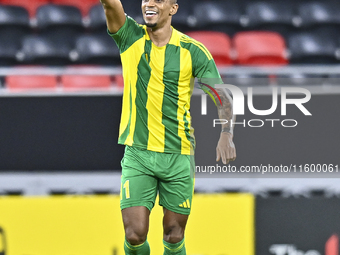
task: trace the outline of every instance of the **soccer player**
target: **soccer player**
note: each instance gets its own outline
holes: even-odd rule
[[[121,200],[120,204],[125,232],[125,241],[124,246],[125,254],[134,254],[145,255],[150,254],[150,249],[147,239],[150,212],[154,205],[157,194],[159,192],[159,203],[163,208],[164,214],[163,221],[164,235],[163,233],[164,254],[185,254],[184,231],[190,212],[194,186],[194,180],[193,176],[194,162],[192,158],[195,143],[191,126],[190,105],[190,99],[193,88],[193,76],[208,81],[213,78],[221,80],[214,61],[208,50],[200,43],[178,31],[171,26],[172,16],[176,14],[178,7],[177,0],[142,0],[142,13],[146,25],[139,25],[131,18],[125,15],[121,2],[117,0],[101,0],[105,13],[109,35],[114,39],[120,51],[123,70],[124,86],[123,103],[119,136],[119,143],[125,145],[125,153],[121,163],[122,167],[121,190]],[[225,165],[236,157],[235,147],[233,141],[233,131],[229,124],[222,125],[222,130],[216,150],[217,154],[217,161],[221,159]],[[221,90],[216,90],[222,101],[218,110],[220,119],[232,120],[232,104],[230,96]]]

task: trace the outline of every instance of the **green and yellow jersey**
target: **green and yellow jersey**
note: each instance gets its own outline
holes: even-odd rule
[[[152,43],[145,26],[139,25],[131,18],[127,16],[125,23],[121,29],[115,34],[109,33],[115,41],[120,51],[124,81],[123,105],[122,110],[118,143],[158,152],[177,153],[189,155],[193,153],[193,130],[191,126],[190,101],[194,84],[194,77],[203,78],[220,78],[216,65],[209,51],[199,42],[174,29],[172,31],[172,35],[168,44],[162,47],[158,47]]]

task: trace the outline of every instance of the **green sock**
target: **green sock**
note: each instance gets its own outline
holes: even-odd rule
[[[125,240],[124,245],[124,250],[126,255],[150,255],[150,248],[149,244],[147,240],[142,244],[138,245],[133,245],[129,244],[127,240]]]
[[[164,254],[162,255],[175,255],[173,254],[180,255],[186,255],[186,252],[184,238],[179,242],[174,244],[170,243],[167,242],[163,240],[164,250]]]

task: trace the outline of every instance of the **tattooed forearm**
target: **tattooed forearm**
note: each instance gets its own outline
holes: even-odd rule
[[[233,134],[233,126],[229,125],[231,124],[231,119],[234,123],[235,121],[235,116],[233,115],[232,108],[232,99],[229,94],[224,91],[226,90],[220,89],[216,89],[216,91],[220,97],[221,101],[222,101],[222,105],[219,104],[221,103],[218,103],[218,115],[220,119],[224,119],[228,121],[227,123],[222,125],[222,132],[228,132],[232,134]],[[219,102],[219,101],[216,95],[214,95],[216,102]]]

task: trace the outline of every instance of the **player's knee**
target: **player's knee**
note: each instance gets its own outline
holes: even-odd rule
[[[184,237],[184,229],[182,228],[178,225],[174,225],[172,226],[168,226],[164,228],[164,237],[163,237],[166,242],[171,243],[177,243],[181,241]]]
[[[145,242],[147,237],[147,230],[143,229],[140,229],[128,228],[125,230],[126,240],[132,245],[137,245],[141,244]]]

